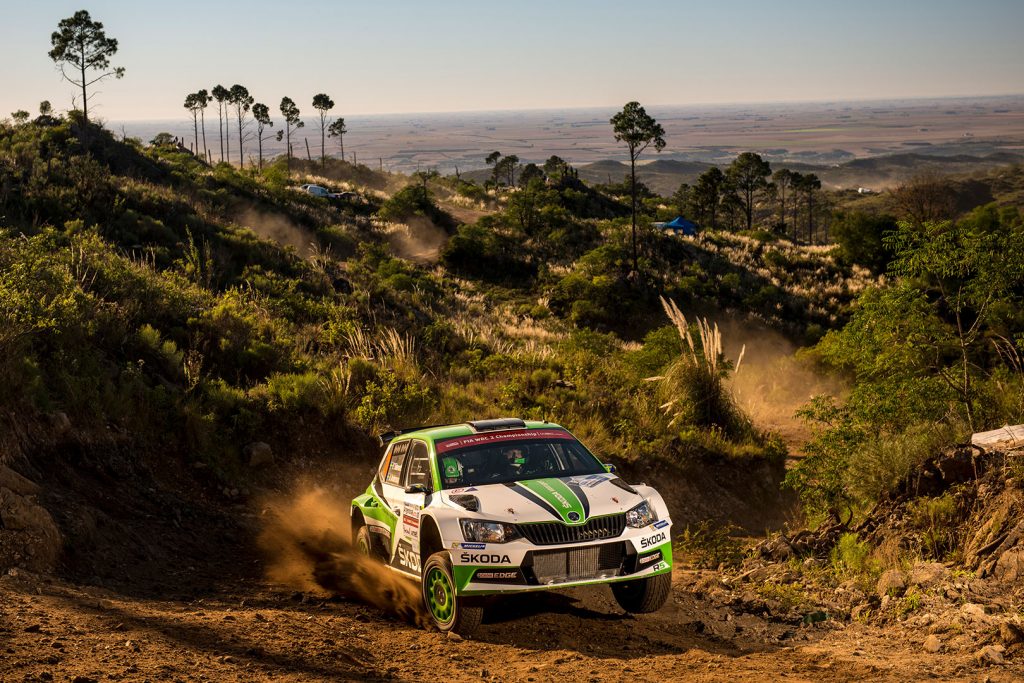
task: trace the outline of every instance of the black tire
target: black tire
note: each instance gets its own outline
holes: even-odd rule
[[[649,613],[656,611],[662,607],[667,601],[671,592],[671,573],[666,573],[637,580],[612,583],[611,588],[613,595],[620,606],[628,612],[636,614]]]
[[[380,561],[384,561],[379,552],[375,551],[372,537],[365,523],[359,529],[356,535],[355,544],[359,553],[365,556]]]
[[[481,623],[484,610],[480,600],[469,597],[460,597],[455,594],[455,581],[449,554],[444,550],[431,555],[423,566],[421,577],[421,590],[426,610],[439,630],[443,632],[452,632],[462,636],[469,636]]]

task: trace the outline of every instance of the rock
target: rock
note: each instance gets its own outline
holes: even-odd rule
[[[966,603],[961,606],[960,611],[961,615],[975,622],[986,622],[990,620],[990,618],[986,612],[984,606],[976,603]]]
[[[447,632],[447,639],[455,642],[459,642],[463,641],[463,637],[452,631]]]
[[[879,579],[876,588],[876,592],[879,597],[890,596],[897,596],[902,595],[907,586],[907,582],[906,575],[901,570],[895,569],[891,569],[884,572]]]
[[[54,569],[63,544],[60,532],[49,512],[28,497],[19,494],[9,488],[0,487],[0,572],[12,567],[22,567],[34,572],[47,573]]]
[[[260,467],[274,463],[274,457],[272,449],[270,445],[264,442],[253,442],[245,446],[244,450],[244,454],[248,460],[249,467]]]
[[[948,577],[949,571],[943,564],[935,562],[923,562],[915,564],[911,572],[909,579],[909,584],[924,587],[932,587],[940,583]]]
[[[61,435],[70,430],[72,425],[70,420],[66,413],[57,410],[56,412],[50,413],[47,417],[51,427],[55,435]]]
[[[926,638],[923,644],[925,651],[932,653],[937,653],[941,651],[943,646],[941,640],[936,635],[932,634]]]
[[[1000,626],[1000,637],[1004,645],[1011,645],[1024,642],[1024,629],[1017,625],[1009,622],[1003,622]]]
[[[1005,648],[1000,645],[988,645],[976,653],[975,657],[982,665],[1000,665],[1004,663],[1004,658]]]
[[[1004,582],[1013,582],[1024,580],[1024,548],[1018,547],[1007,551],[1001,554],[996,563],[993,573],[994,577],[999,581]]]
[[[740,575],[739,579],[743,581],[748,581],[756,583],[764,582],[765,581],[772,577],[778,567],[775,565],[766,565],[749,570]]]
[[[39,486],[6,466],[0,465],[0,488],[4,488],[8,489],[14,493],[22,496],[37,495],[41,490]]]

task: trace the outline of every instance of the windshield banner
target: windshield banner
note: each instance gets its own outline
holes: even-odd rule
[[[563,429],[535,429],[522,431],[518,430],[479,434],[461,437],[457,437],[442,441],[435,441],[436,452],[441,453],[472,446],[481,446],[509,442],[543,439],[551,439],[574,440],[573,436]]]

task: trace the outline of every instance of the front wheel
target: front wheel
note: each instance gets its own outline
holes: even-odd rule
[[[611,590],[618,604],[626,611],[634,614],[655,612],[666,603],[671,591],[671,573],[666,573],[631,581],[612,583]]]
[[[433,554],[427,559],[422,571],[422,594],[426,608],[436,626],[443,632],[453,632],[462,636],[470,635],[481,623],[483,614],[483,607],[473,598],[457,596],[451,562],[447,552],[441,551]]]

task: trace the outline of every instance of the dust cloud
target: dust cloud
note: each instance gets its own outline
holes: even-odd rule
[[[797,346],[781,335],[765,328],[740,321],[726,320],[721,325],[726,358],[736,358],[741,347],[745,345],[745,353],[738,371],[731,378],[731,388],[736,401],[759,428],[774,431],[782,437],[793,455],[802,455],[802,448],[812,436],[811,427],[795,413],[815,396],[824,394],[842,398],[849,389],[841,378],[824,373],[810,362],[796,356]]]
[[[447,233],[427,218],[418,216],[414,216],[402,224],[392,224],[388,232],[388,238],[390,246],[398,256],[419,263],[432,263],[437,261],[441,250],[448,238]]]
[[[316,243],[316,238],[310,231],[296,225],[284,215],[263,211],[250,207],[240,212],[235,219],[238,224],[252,230],[261,237],[275,241],[284,246],[292,246],[302,258],[308,258],[312,251],[312,245]]]
[[[267,573],[269,580],[303,591],[326,593],[358,599],[409,622],[425,627],[430,623],[417,584],[396,574],[379,562],[362,555],[352,543],[350,537],[348,504],[321,488],[303,484],[292,494],[265,501],[265,524],[257,542],[268,558]]]

